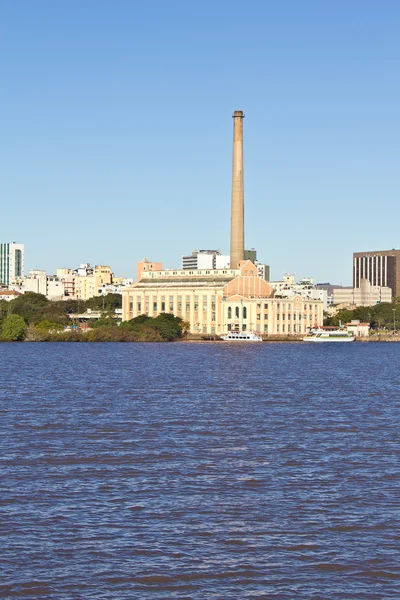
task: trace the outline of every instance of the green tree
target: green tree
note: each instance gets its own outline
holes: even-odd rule
[[[2,339],[9,341],[20,341],[24,339],[26,331],[26,323],[24,319],[20,316],[15,314],[9,314],[4,320],[2,324],[1,333]]]
[[[10,312],[20,316],[28,323],[40,321],[43,313],[43,309],[48,306],[49,302],[45,296],[41,294],[37,294],[33,292],[28,292],[10,302]]]
[[[94,310],[101,310],[109,312],[114,312],[116,308],[122,308],[122,295],[117,293],[110,293],[103,296],[96,296],[91,298],[86,301],[86,306]]]
[[[90,327],[96,329],[103,327],[117,327],[117,323],[115,319],[111,317],[102,317],[96,321],[95,322],[90,324]]]

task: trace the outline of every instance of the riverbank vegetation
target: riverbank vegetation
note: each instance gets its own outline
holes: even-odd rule
[[[334,317],[326,317],[324,321],[324,325],[339,326],[340,322],[342,324],[348,323],[352,320],[358,320],[361,322],[370,323],[372,330],[392,330],[400,328],[400,298],[395,298],[392,303],[383,303],[368,307],[358,307],[353,310],[343,309],[339,311]]]
[[[181,338],[188,326],[181,319],[171,314],[162,313],[156,319],[144,315],[119,324],[115,316],[115,309],[121,307],[121,294],[109,294],[103,297],[92,298],[87,301],[68,300],[55,302],[47,300],[44,295],[33,293],[27,293],[10,302],[0,301],[0,341],[62,341],[68,342],[143,341],[171,341]],[[90,328],[80,329],[77,325],[79,316],[89,310],[102,313],[99,319],[90,322]]]

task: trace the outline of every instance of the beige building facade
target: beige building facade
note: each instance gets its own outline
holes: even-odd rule
[[[142,272],[142,279],[122,292],[123,321],[145,314],[153,318],[162,312],[171,313],[187,322],[191,333],[196,334],[221,335],[231,330],[256,331],[264,335],[279,335],[304,334],[309,327],[323,325],[323,303],[318,300],[306,300],[297,295],[290,298],[274,298],[274,291],[266,281],[258,276],[256,266],[250,261],[243,261],[237,269],[211,270],[165,270]]]
[[[392,303],[392,289],[389,287],[373,286],[368,279],[361,279],[359,283],[359,287],[353,288],[334,288],[332,292],[332,304],[334,305],[365,306],[373,306],[380,303]]]

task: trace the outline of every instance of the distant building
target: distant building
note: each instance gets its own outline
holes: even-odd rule
[[[57,276],[63,283],[65,296],[72,299],[87,300],[95,296],[99,296],[114,290],[113,285],[114,278],[112,270],[110,266],[102,265],[97,265],[93,267],[88,263],[79,265],[81,266],[74,270],[67,268],[62,268],[57,270]]]
[[[76,269],[72,271],[72,274],[81,277],[85,277],[93,275],[93,267],[91,267],[90,263],[83,263]]]
[[[249,260],[255,264],[257,260],[257,253],[256,249],[253,248],[249,250],[244,250],[244,258],[245,260]]]
[[[258,261],[256,261],[257,270],[258,272],[258,276],[265,280],[265,281],[269,282],[270,276],[270,269],[269,265],[258,263]]]
[[[58,300],[63,299],[65,294],[64,283],[55,275],[47,275],[45,271],[41,270],[30,270],[28,276],[23,279],[23,288],[24,292],[32,292],[44,295],[50,300]]]
[[[61,269],[57,269],[56,274],[59,279],[64,283],[65,296],[71,298],[75,298],[75,277],[71,268],[62,268]]]
[[[191,255],[182,256],[182,269],[188,270],[201,269],[216,269],[216,257],[221,256],[221,252],[218,250],[193,250]]]
[[[187,270],[191,270],[200,269],[204,270],[209,269],[230,269],[230,259],[229,255],[222,255],[219,250],[193,250],[191,255],[182,256],[182,269]],[[270,271],[269,266],[258,262],[257,257],[257,252],[254,248],[249,250],[244,250],[244,259],[252,262],[258,267],[258,276],[267,281],[269,281],[269,275]]]
[[[361,306],[373,306],[380,303],[388,303],[392,302],[392,289],[389,287],[373,286],[368,279],[360,279],[360,287],[350,288],[334,288],[332,291],[332,305],[346,305],[354,307]]]
[[[324,310],[326,310],[328,306],[328,295],[326,289],[317,289],[312,278],[308,277],[303,278],[296,284],[294,275],[286,274],[283,277],[282,281],[270,282],[271,287],[275,290],[275,297],[289,298],[295,295],[300,295],[303,299],[320,300],[323,304]]]
[[[230,256],[228,255],[222,255],[216,255],[216,259],[215,268],[218,270],[230,269]]]
[[[150,261],[146,258],[143,259],[143,260],[137,263],[137,280],[140,280],[142,278],[142,274],[145,272],[155,271],[162,270],[162,263],[160,262],[156,262]]]
[[[13,300],[24,294],[14,290],[0,290],[0,301],[2,300],[9,301]]]
[[[11,243],[0,243],[0,284],[9,285],[16,279],[22,278],[24,274],[24,244],[20,244],[13,242]]]
[[[387,287],[391,288],[393,296],[400,296],[400,250],[393,249],[391,250],[366,252],[359,252],[353,253],[353,288],[361,288],[361,281],[364,279],[368,280],[373,287]]]

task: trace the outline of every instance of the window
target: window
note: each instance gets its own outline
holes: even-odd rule
[[[268,332],[268,324],[264,324],[264,332]]]
[[[279,312],[276,316],[276,319],[279,320],[280,320],[280,316]]]
[[[243,307],[243,319],[246,319],[247,317],[247,308],[245,307]]]
[[[235,317],[238,318],[239,318],[239,307],[235,307]]]
[[[163,302],[161,302],[161,312],[165,312],[165,301]]]
[[[257,314],[256,317],[257,320],[260,320],[260,314]]]
[[[153,302],[153,311],[156,312],[157,312],[157,302]]]
[[[277,333],[281,332],[280,331],[280,327],[278,323],[277,325]]]
[[[282,324],[282,330],[283,334],[285,331],[285,326],[286,325]]]
[[[18,249],[16,250],[15,251],[15,276],[18,277],[22,275],[22,251]]]
[[[264,305],[264,310],[267,310],[268,309],[268,305],[266,302]]]
[[[133,310],[133,302],[130,302],[129,305],[129,311],[132,312]]]
[[[228,319],[231,319],[232,317],[232,308],[230,307],[228,307]]]
[[[246,324],[242,324],[242,331],[246,331]]]
[[[141,311],[141,301],[138,301],[137,304],[137,312],[140,313]]]
[[[178,302],[177,307],[178,314],[179,313],[183,312],[182,311],[182,302]]]
[[[212,315],[211,320],[214,321],[216,320],[216,313],[214,312],[212,312]]]

